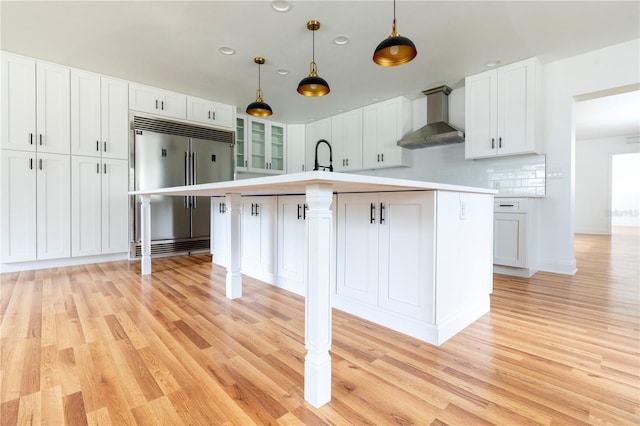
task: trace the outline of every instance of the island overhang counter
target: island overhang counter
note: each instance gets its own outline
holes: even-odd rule
[[[396,239],[383,250],[385,258],[392,256],[394,250],[406,250],[402,239],[420,232],[423,261],[419,270],[428,285],[417,289],[393,288],[383,279],[380,290],[387,302],[372,306],[347,298],[334,298],[343,304],[337,307],[368,319],[384,318],[380,323],[438,345],[489,311],[489,296],[492,290],[493,222],[493,197],[498,191],[486,189],[438,183],[319,171],[314,171],[215,183],[137,191],[131,191],[130,195],[139,196],[141,204],[142,275],[151,274],[151,196],[225,196],[227,236],[226,296],[231,299],[242,297],[241,250],[241,201],[243,196],[263,196],[304,195],[308,209],[306,213],[305,297],[305,341],[304,394],[307,401],[318,408],[331,400],[331,359],[329,353],[331,345],[332,270],[335,274],[334,233],[332,203],[335,197],[377,196],[376,203],[371,202],[371,224],[377,221],[373,214],[379,200],[394,197],[419,197],[417,202],[388,204],[386,222],[382,214],[385,204],[379,203],[379,223],[390,223],[395,216],[405,232],[385,231],[385,241]],[[412,317],[392,313],[395,304],[410,313],[412,309],[419,309],[419,315]],[[417,217],[420,231],[409,228],[407,218]],[[417,293],[423,302],[413,301]],[[390,267],[386,266],[383,272],[388,275]],[[425,335],[418,328],[427,328]],[[397,268],[404,268],[401,261]],[[349,224],[341,223],[342,229]]]

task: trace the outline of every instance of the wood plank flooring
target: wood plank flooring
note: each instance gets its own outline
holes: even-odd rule
[[[303,298],[246,277],[243,298],[231,301],[224,297],[224,271],[211,264],[208,254],[153,260],[154,276],[139,277],[139,263],[125,261],[0,275],[1,352],[0,424],[22,424],[77,425],[89,424],[190,425],[219,424],[329,424],[514,425],[537,424],[640,424],[640,343],[639,250],[637,233],[608,236],[577,235],[576,250],[579,272],[573,277],[540,272],[528,280],[496,274],[491,312],[438,348],[338,311],[333,315],[333,400],[319,410],[303,401],[303,340],[304,305]]]

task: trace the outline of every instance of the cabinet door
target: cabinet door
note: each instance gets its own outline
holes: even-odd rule
[[[247,152],[248,148],[247,137],[247,130],[248,122],[245,116],[238,115],[236,119],[236,141],[235,145],[236,159],[236,171],[247,171],[248,167],[248,159]]]
[[[71,153],[76,155],[100,157],[101,153],[101,85],[100,76],[96,74],[74,69],[70,73],[71,79]]]
[[[178,93],[166,91],[162,91],[159,95],[160,103],[161,107],[159,113],[167,116],[182,119],[186,119],[186,95]]]
[[[37,260],[71,257],[71,207],[70,156],[57,154],[40,154],[38,155],[37,176],[37,187],[36,191],[37,197]]]
[[[498,138],[497,147],[499,155],[508,155],[535,152],[535,127],[536,73],[535,58],[502,67],[497,70],[498,76],[498,99],[497,130]]]
[[[363,164],[364,168],[377,168],[380,162],[380,153],[378,149],[379,128],[378,109],[376,105],[374,105],[363,108]]]
[[[270,275],[275,274],[276,268],[276,225],[277,227],[276,216],[277,212],[276,197],[247,197],[243,198],[242,215],[242,259],[243,269],[246,264],[247,271],[251,271]]]
[[[269,144],[268,142],[269,154],[268,169],[273,172],[278,173],[284,172],[285,168],[285,130],[284,125],[269,124]]]
[[[36,260],[36,159],[34,153],[23,151],[0,150],[1,163],[0,174],[0,235],[1,262],[5,263]]]
[[[306,144],[305,137],[305,125],[299,124],[294,124],[290,125],[287,125],[287,132],[286,151],[287,165],[286,169],[287,173],[294,173],[303,172],[306,170],[305,159],[305,148]]]
[[[33,60],[4,53],[0,53],[1,61],[1,68],[0,72],[1,78],[0,96],[1,102],[1,148],[17,150],[35,151],[36,129],[36,66]]]
[[[233,127],[233,108],[232,106],[219,103],[199,98],[188,96],[187,99],[187,118],[188,120],[200,122],[206,124],[224,127]]]
[[[479,158],[493,156],[497,153],[497,70],[493,70],[466,78],[465,89],[465,158]]]
[[[277,255],[278,263],[277,276],[278,274],[279,285],[289,290],[301,295],[305,295],[304,278],[304,262],[306,249],[305,204],[305,196],[282,196],[278,198],[278,212],[277,216],[278,224],[278,236],[277,240],[278,246],[278,251]]]
[[[70,124],[70,70],[65,67],[46,63],[38,62],[36,75],[37,79],[36,101],[37,109],[37,150],[41,152],[65,154],[69,154],[71,137]]]
[[[129,108],[133,110],[141,111],[159,115],[183,119],[186,119],[186,96],[178,93],[163,90],[158,88],[136,84],[129,84]]]
[[[362,110],[358,109],[332,117],[331,121],[332,127],[331,128],[334,164],[335,171],[342,171],[357,170],[362,168]]]
[[[267,139],[266,128],[266,123],[261,121],[257,121],[250,119],[249,122],[250,148],[249,171],[258,171],[258,172],[266,170],[267,155],[266,148]]]
[[[101,194],[102,196],[102,239],[101,250],[103,254],[112,253],[119,253],[128,251],[128,227],[129,223],[128,216],[128,164],[127,160],[112,159],[103,159],[102,166]]]
[[[526,241],[527,215],[519,213],[494,213],[494,264],[516,267],[527,267]]]
[[[371,305],[377,306],[378,296],[378,219],[377,213],[378,198],[376,194],[339,194],[337,202],[337,273],[336,294]]]
[[[211,253],[213,256],[212,262],[216,264],[225,267],[228,265],[227,234],[227,219],[225,198],[221,197],[213,197],[211,203]]]
[[[331,142],[332,138],[331,127],[331,118],[327,118],[308,124],[306,127],[306,133],[305,137],[306,141],[306,171],[313,171],[315,164],[315,148],[319,139],[324,139]],[[318,164],[329,167],[329,152],[325,145],[319,146],[318,155]]]
[[[379,275],[379,306],[390,310],[398,314],[434,324],[434,247],[435,243],[434,212],[434,192],[409,193],[381,194],[378,207],[379,235],[379,245],[380,249],[378,267]]]
[[[71,163],[71,219],[72,223],[71,230],[71,256],[80,256],[97,255],[101,253],[102,217],[101,183],[102,173],[100,159],[95,157],[72,156]]]
[[[411,162],[410,152],[404,148],[398,147],[397,142],[402,136],[411,130],[412,122],[410,101],[403,97],[398,97],[363,108],[363,163],[365,168],[384,168],[400,166],[409,166]]]
[[[111,78],[101,77],[101,143],[102,157],[106,158],[121,159],[128,160],[129,152],[128,144],[129,138],[128,97],[128,82]]]

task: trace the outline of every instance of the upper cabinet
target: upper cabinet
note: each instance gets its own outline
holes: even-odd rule
[[[287,126],[287,151],[286,149],[287,172],[290,173],[302,172],[307,170],[306,166],[305,149],[306,144],[305,137],[305,124],[291,124]]]
[[[71,74],[71,153],[75,155],[121,159],[128,159],[128,85],[126,81],[105,77],[93,73],[72,69]]]
[[[235,107],[228,105],[190,96],[187,96],[187,118],[188,120],[221,127],[232,128],[234,127],[234,115]]]
[[[364,107],[363,112],[363,167],[367,169],[382,168],[411,165],[411,157],[408,150],[397,146],[397,141],[412,130],[412,116],[411,101],[404,97],[397,97],[392,99]]]
[[[284,173],[285,169],[285,125],[261,119],[250,118],[244,123],[248,125],[247,130],[248,141],[247,164],[247,172],[279,174]]]
[[[131,83],[129,86],[129,108],[133,110],[180,119],[187,119],[186,109],[187,109],[186,95],[157,88],[138,84]]]
[[[537,140],[540,133],[539,125],[540,121],[540,64],[535,57],[509,65],[465,78],[465,158],[470,159],[488,157],[499,155],[512,155],[538,152]]]
[[[318,141],[322,139],[329,141],[333,146],[332,139],[332,127],[331,118],[327,118],[307,124],[305,132],[306,170],[310,171],[314,170],[315,164],[315,148]],[[319,154],[318,163],[324,166],[329,166],[329,152],[320,151]],[[320,149],[326,149],[326,147]]]
[[[352,111],[347,112],[331,117],[331,139],[333,150],[334,170],[339,171],[345,171],[358,170],[362,169],[363,144],[362,127],[362,109],[357,109]]]
[[[248,153],[247,134],[248,118],[244,115],[238,114],[236,118],[236,141],[235,145],[236,155],[236,171],[241,172],[246,172],[248,168]]]
[[[1,148],[19,150],[66,154],[70,153],[70,74],[68,68],[2,52],[1,67],[1,144]]]

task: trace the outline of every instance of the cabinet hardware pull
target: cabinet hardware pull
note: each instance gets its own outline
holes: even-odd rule
[[[29,160],[29,166],[30,170],[33,170],[33,160],[31,157]]]
[[[158,101],[156,98],[155,103],[155,109],[158,109]]]
[[[30,145],[33,145],[33,133],[29,133]]]
[[[245,160],[245,162],[244,166],[247,167],[248,165],[248,160]]]
[[[208,111],[208,118],[211,119],[211,111]]]
[[[215,117],[215,111],[213,111],[212,114],[212,120],[213,120],[217,119]]]
[[[377,157],[377,161],[380,162],[380,154],[378,154]]]
[[[39,169],[42,170],[43,170],[43,160],[41,159],[39,159]]]
[[[384,204],[381,201],[380,206],[380,224],[383,224],[385,220],[384,216],[384,212],[385,208]]]
[[[514,207],[514,204],[500,204],[499,207]]]
[[[97,162],[96,167],[96,173],[99,174],[100,172],[99,162],[98,164]]]
[[[39,143],[41,147],[43,144],[43,137],[41,133],[39,136]]]
[[[161,110],[165,111],[164,110],[164,101],[161,101]]]
[[[253,202],[251,205],[251,215],[254,216],[255,216],[255,205]]]
[[[373,224],[375,223],[375,208],[376,208],[374,203],[370,203],[370,223]]]
[[[222,203],[220,203],[219,206],[219,212],[221,215],[222,211]]]
[[[105,140],[103,143],[103,148],[104,152],[107,152],[107,143]]]
[[[103,164],[103,173],[106,174],[107,172],[107,164],[105,164],[107,163]]]
[[[346,162],[346,166],[349,166],[349,160],[347,157]]]
[[[305,171],[305,166],[306,165],[302,164],[302,171]]]
[[[226,213],[226,203],[222,203],[223,211],[223,213]]]
[[[299,204],[297,204],[297,219],[300,220],[301,218],[301,205]]]
[[[259,216],[259,209],[260,205],[257,203],[254,205],[256,206],[256,210],[255,215],[258,216]]]
[[[381,162],[384,162],[384,154],[381,154]]]
[[[491,149],[494,149],[495,147],[495,138],[491,138]]]
[[[502,146],[502,139],[503,138],[499,137],[499,143],[498,147],[501,148]]]
[[[99,142],[97,139],[96,144],[96,151],[99,151]]]
[[[306,220],[306,212],[308,208],[309,207],[305,204],[303,204],[303,220]]]

